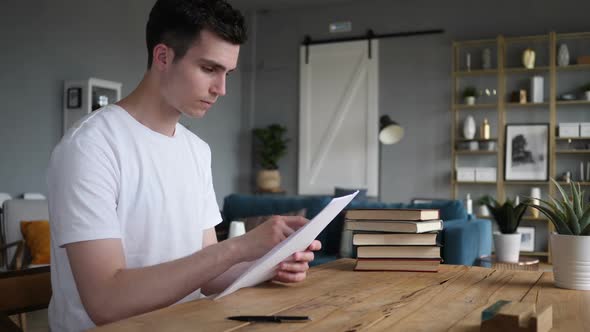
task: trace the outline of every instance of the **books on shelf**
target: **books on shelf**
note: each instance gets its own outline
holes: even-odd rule
[[[405,220],[412,221],[427,220],[440,219],[439,210],[435,209],[351,209],[346,212],[345,218],[355,220]]]
[[[442,230],[443,225],[442,220],[416,221],[383,220],[346,220],[345,225],[346,229],[356,231],[367,231],[388,232],[411,233],[423,233]]]
[[[440,259],[386,259],[364,258],[358,258],[355,267],[355,271],[397,271],[420,272],[437,272],[440,264]]]
[[[419,234],[411,233],[355,233],[353,236],[353,245],[359,246],[364,245],[436,245],[437,232],[431,232],[429,233],[423,233]]]
[[[357,249],[357,257],[360,258],[421,258],[440,259],[440,247],[436,246],[359,246]]]

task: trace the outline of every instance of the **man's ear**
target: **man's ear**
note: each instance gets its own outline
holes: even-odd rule
[[[153,61],[152,65],[157,67],[158,69],[163,70],[167,68],[172,62],[174,57],[174,52],[171,48],[163,44],[158,44],[154,47],[152,57],[153,55]]]

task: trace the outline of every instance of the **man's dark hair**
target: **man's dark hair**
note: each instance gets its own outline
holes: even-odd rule
[[[224,40],[237,45],[243,44],[246,40],[246,30],[243,16],[239,11],[234,9],[225,0],[157,0],[150,13],[146,28],[146,39],[148,54],[148,68],[151,68],[153,48],[159,43],[163,43],[172,48],[175,54],[175,61],[182,58],[190,47],[198,38],[202,30],[209,30]]]

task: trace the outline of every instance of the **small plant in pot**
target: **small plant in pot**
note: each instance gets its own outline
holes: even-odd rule
[[[465,88],[463,92],[463,96],[464,100],[467,105],[474,105],[476,100],[477,92],[476,88],[472,86],[469,86]]]
[[[288,139],[284,137],[287,127],[277,124],[272,124],[266,127],[253,129],[253,134],[256,141],[256,154],[257,160],[262,169],[258,171],[256,182],[259,190],[271,192],[280,190],[281,179],[278,167],[278,161],[286,154]]]
[[[551,221],[555,227],[556,231],[550,235],[550,243],[555,283],[557,287],[582,290],[590,290],[590,204],[584,200],[584,193],[581,189],[579,183],[570,182],[570,189],[571,199],[567,193],[554,179],[550,179],[561,194],[561,199],[550,198],[550,202],[538,198],[540,205],[536,205],[531,202],[525,203],[532,208],[537,209]]]
[[[480,200],[488,209],[499,227],[500,232],[494,232],[494,244],[497,260],[503,262],[518,262],[519,258],[521,239],[521,234],[517,233],[517,229],[526,210],[527,205],[523,203],[517,204],[514,201],[508,200],[501,204],[489,196],[485,196]]]

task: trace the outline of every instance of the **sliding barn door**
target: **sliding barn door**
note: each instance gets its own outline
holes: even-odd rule
[[[377,196],[379,171],[378,150],[378,41],[372,40],[370,46],[368,41],[360,41],[310,45],[308,51],[304,45],[300,50],[300,115],[298,188],[299,194],[333,194],[335,187],[358,188],[367,188],[369,196]]]

